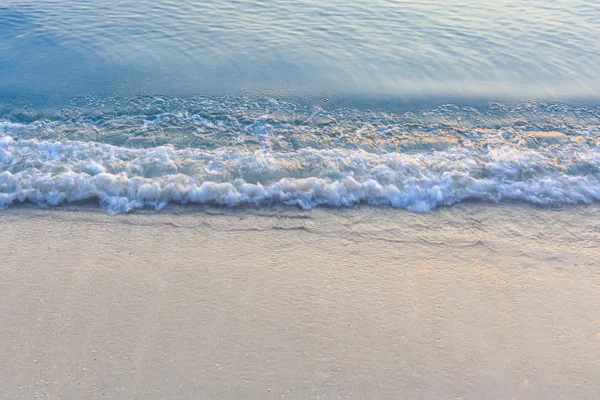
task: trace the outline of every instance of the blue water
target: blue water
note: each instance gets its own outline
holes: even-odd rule
[[[221,93],[232,94],[253,88],[281,95],[296,91],[336,96],[385,95],[410,98],[422,96],[445,97],[474,97],[494,100],[543,98],[552,99],[597,97],[600,93],[600,2],[583,0],[441,0],[373,0],[354,2],[338,0],[246,1],[218,0],[206,1],[140,0],[1,0],[0,5],[0,92],[21,95],[52,92],[67,96],[76,94],[155,93],[178,95]]]
[[[0,0],[0,207],[26,202],[42,205],[54,205],[93,200],[113,213],[144,207],[160,208],[169,203],[236,205],[288,204],[306,208],[322,205],[347,206],[366,203],[424,211],[469,199],[500,202],[506,199],[553,205],[600,201],[600,107],[600,3],[580,0],[386,1],[252,1]]]

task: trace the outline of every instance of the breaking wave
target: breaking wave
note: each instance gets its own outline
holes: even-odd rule
[[[286,204],[308,209],[323,205],[338,207],[362,204],[389,206],[422,212],[470,199],[497,202],[508,199],[538,204],[589,204],[600,200],[600,149],[598,145],[596,111],[586,110],[587,119],[575,118],[575,110],[565,113],[557,126],[531,126],[511,113],[491,122],[489,116],[479,115],[489,126],[482,126],[465,117],[476,111],[454,108],[455,125],[440,123],[441,114],[449,112],[447,107],[427,114],[417,127],[406,121],[407,115],[400,116],[384,112],[362,112],[313,110],[312,120],[300,122],[280,121],[273,112],[254,116],[218,115],[164,112],[131,116],[49,118],[24,122],[9,118],[0,121],[0,206],[29,202],[43,207],[83,201],[96,201],[111,214],[147,207],[159,209],[168,204],[210,204],[226,206]],[[173,143],[136,147],[125,141],[117,145],[102,139],[124,131],[145,133],[161,124],[175,130]],[[190,136],[186,130],[197,130],[203,128],[202,146],[182,146],[177,140]],[[579,120],[579,126],[567,119]]]

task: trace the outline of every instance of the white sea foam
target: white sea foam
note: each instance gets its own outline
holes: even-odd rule
[[[590,203],[600,200],[600,151],[593,147],[571,150],[517,148],[503,145],[486,149],[479,147],[459,147],[413,154],[398,152],[371,153],[362,150],[310,149],[277,153],[264,148],[255,151],[182,149],[166,146],[144,149],[135,149],[94,142],[71,141],[17,140],[7,134],[0,137],[0,206],[28,202],[39,205],[56,205],[80,201],[97,201],[110,213],[118,213],[144,207],[162,208],[168,203],[187,204],[213,204],[231,207],[246,204],[262,205],[276,203],[298,206],[307,209],[322,205],[339,207],[358,204],[385,205],[421,212],[469,199],[477,199],[498,202],[507,198],[541,204],[561,204]]]

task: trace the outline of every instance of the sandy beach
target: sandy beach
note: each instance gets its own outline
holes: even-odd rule
[[[108,216],[98,209],[85,207],[52,209],[18,207],[0,211],[0,397],[8,399],[281,399],[600,399],[600,207],[575,207],[558,210],[519,205],[466,204],[422,215],[386,208],[322,209],[306,212],[288,209],[244,210],[171,208],[160,213],[140,211],[129,215]]]
[[[600,39],[600,0],[464,1],[400,0],[352,1],[0,0],[0,400],[284,400],[600,400]]]

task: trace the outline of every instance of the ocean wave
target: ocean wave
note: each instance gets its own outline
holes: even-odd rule
[[[42,206],[52,206],[83,201],[96,201],[111,214],[147,207],[159,209],[170,203],[181,204],[210,204],[226,206],[284,204],[308,209],[323,205],[341,207],[363,204],[397,207],[421,213],[469,199],[498,202],[509,199],[538,204],[589,204],[600,200],[600,151],[598,147],[585,144],[578,147],[562,144],[532,148],[490,142],[488,146],[455,145],[445,149],[413,153],[399,152],[371,152],[360,149],[327,149],[305,148],[294,151],[278,152],[266,147],[250,151],[223,148],[210,150],[165,146],[137,149],[90,141],[19,139],[5,133],[0,138],[0,206],[6,207],[18,203],[31,203]]]

